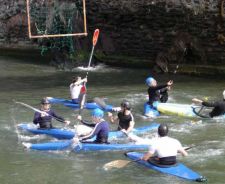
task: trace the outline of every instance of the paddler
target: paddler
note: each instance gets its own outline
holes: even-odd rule
[[[87,83],[87,78],[83,78],[83,79],[79,76],[75,77],[73,77],[72,82],[70,85],[70,92],[71,98],[73,103],[78,104],[80,104],[83,97],[81,96],[85,94],[86,90],[85,85],[84,87],[84,83]]]
[[[162,93],[168,90],[168,86],[169,88],[173,85],[173,81],[171,80],[166,83],[167,84],[162,85],[158,85],[156,80],[154,78],[150,77],[148,77],[145,82],[147,83],[145,84],[149,87],[148,90],[149,102],[148,100],[149,105],[153,105],[154,102],[159,102],[162,95],[159,94]]]
[[[51,105],[47,97],[46,97],[41,100],[41,106],[40,110],[44,112],[43,113],[37,112],[35,112],[33,122],[35,124],[39,124],[39,127],[44,129],[53,128],[52,122],[52,118],[55,117],[55,119],[61,122],[63,122],[67,125],[71,124],[70,123],[70,121],[66,120],[60,116],[59,116],[51,109]]]
[[[209,114],[210,117],[212,118],[217,116],[224,115],[225,113],[225,89],[223,92],[223,100],[222,100],[211,102],[204,101],[196,98],[193,98],[192,101],[193,102],[197,104],[200,104],[207,107],[214,107],[210,113]]]
[[[127,134],[131,132],[133,130],[135,123],[134,118],[131,112],[131,108],[130,104],[127,100],[123,100],[125,101],[122,101],[119,111],[117,115],[118,116],[112,116],[114,115],[110,112],[108,112],[108,116],[111,123],[117,123],[118,125],[118,130],[120,130]],[[118,109],[119,108],[114,109],[117,111]]]
[[[83,121],[81,116],[76,117],[82,122],[82,123],[87,125],[90,126],[94,127],[92,131],[86,135],[81,135],[78,140],[84,143],[97,143],[101,144],[105,143],[108,144],[109,125],[109,123],[103,119],[104,115],[104,113],[101,109],[97,108],[92,111],[92,121],[95,123],[91,124],[85,123],[85,121]],[[93,142],[89,142],[85,141],[85,140],[93,138],[95,136],[96,136],[96,140]],[[75,143],[77,141],[76,139],[78,138],[74,138]]]
[[[152,77],[148,77],[145,81],[145,82],[148,87],[148,101],[145,105],[147,106],[146,109],[155,109],[155,105],[159,102],[161,102],[165,103],[168,99],[168,89],[169,91],[172,85],[173,85],[173,81],[171,80],[169,80],[166,84],[162,85],[158,85],[156,80]],[[147,112],[146,110],[145,115],[151,117],[152,115],[150,110],[148,115],[148,110]]]
[[[168,137],[168,132],[169,130],[167,125],[165,124],[161,124],[158,128],[158,133],[159,137],[152,139],[151,140],[149,150],[143,157],[142,160],[143,160],[155,163],[155,164],[164,165],[172,165],[176,164],[176,157],[178,152],[182,154],[183,156],[187,156],[188,154],[182,146],[180,142],[177,140],[173,138]]]

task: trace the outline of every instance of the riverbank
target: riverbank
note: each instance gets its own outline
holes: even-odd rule
[[[169,72],[173,73],[177,73],[190,75],[201,76],[205,76],[218,77],[225,76],[225,65],[203,65],[185,64],[169,64],[168,67]],[[119,67],[134,68],[146,68],[153,69],[156,65],[156,63],[147,59],[122,56],[98,56],[99,60],[103,63],[107,65]]]
[[[148,68],[151,70],[156,66],[155,62],[147,59],[142,58],[138,58],[126,56],[118,56],[120,55],[114,56],[110,55],[106,56],[96,52],[95,57],[93,60],[96,60],[100,63],[102,63],[106,65],[115,67],[134,68]],[[176,72],[180,74],[183,74],[199,76],[205,76],[218,77],[225,76],[225,65],[198,65],[182,64],[176,65],[178,64],[169,64],[168,66],[168,70],[173,73]],[[28,49],[26,48],[1,48],[0,51],[0,56],[4,56],[21,59],[26,58],[32,58],[31,62],[34,62],[38,64],[50,64],[52,56],[49,54],[42,56],[39,49],[37,48]]]

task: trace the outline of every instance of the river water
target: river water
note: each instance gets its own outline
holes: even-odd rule
[[[57,152],[47,152],[29,151],[22,148],[21,141],[34,141],[32,140],[43,142],[48,138],[27,136],[17,131],[16,124],[23,122],[31,122],[33,117],[33,111],[29,109],[14,103],[14,100],[23,102],[38,108],[40,99],[45,96],[50,96],[64,98],[69,98],[69,94],[68,87],[71,81],[72,76],[80,75],[85,76],[86,72],[78,69],[73,71],[60,71],[48,66],[45,62],[32,61],[36,58],[15,58],[4,56],[0,56],[0,84],[1,88],[0,93],[0,162],[0,180],[2,184],[31,184],[35,183],[48,184],[83,184],[96,183],[101,184],[106,183],[123,184],[152,183],[156,184],[169,183],[178,184],[190,182],[174,177],[165,175],[145,168],[134,163],[132,163],[121,169],[104,170],[103,165],[108,162],[119,159],[126,159],[122,152],[101,152],[81,153],[77,154],[69,151]],[[170,136],[177,138],[186,146],[193,144],[199,145],[189,151],[189,156],[184,158],[178,155],[178,159],[194,170],[200,173],[208,178],[208,183],[219,184],[225,183],[225,124],[224,120],[200,120],[170,116],[163,116],[154,120],[150,119],[146,119],[142,116],[143,110],[143,105],[146,100],[146,87],[144,83],[145,78],[149,75],[149,69],[127,69],[101,67],[89,72],[87,87],[88,87],[88,98],[99,97],[105,97],[107,103],[118,106],[123,99],[129,100],[132,105],[134,114],[136,121],[136,127],[148,124],[151,122],[167,122],[170,128]],[[164,76],[156,76],[159,82],[164,82],[170,79],[174,79],[174,85],[170,95],[169,102],[190,104],[193,97],[204,98],[208,98],[212,100],[221,98],[225,85],[225,79],[200,78],[187,76],[173,75],[166,75]],[[62,115],[71,121],[71,124],[76,124],[74,117],[77,113],[70,109],[59,105],[52,105],[58,114]],[[90,118],[89,112],[84,109],[83,114],[84,118]],[[143,136],[151,136],[157,133],[154,131]],[[61,127],[60,123],[54,121],[54,126]],[[112,130],[117,127],[111,126]]]

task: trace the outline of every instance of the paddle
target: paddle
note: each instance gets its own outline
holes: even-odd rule
[[[89,60],[89,62],[87,67],[88,70],[89,68],[91,64],[92,58],[94,51],[95,45],[97,44],[99,33],[99,29],[96,29],[94,32],[92,42],[92,49],[91,54]],[[85,92],[81,98],[80,103],[80,109],[79,114],[81,114],[82,109],[83,109],[86,98],[86,90],[87,92],[86,87],[86,83],[84,84]],[[88,74],[89,70],[88,71],[87,69],[86,77],[87,78],[88,78]]]
[[[127,160],[115,160],[105,164],[103,167],[106,171],[107,170],[114,168],[122,168],[126,166],[128,164],[133,162],[137,162],[141,160],[142,159],[137,159],[135,160],[131,160],[133,161]]]
[[[194,114],[195,114],[200,117],[203,118],[210,118],[209,114],[207,113],[209,112],[204,112],[208,114],[207,115],[201,114],[201,113],[205,106],[201,105],[203,106],[198,106],[192,107],[194,106],[190,107],[193,109]],[[199,109],[200,107],[200,110],[197,111],[197,109]]]
[[[15,101],[15,103],[22,105],[35,111],[36,112],[42,113],[53,118],[58,121],[64,123],[64,121],[58,118],[51,115],[44,111],[42,111],[29,105],[22,102]]]
[[[116,160],[109,162],[105,164],[104,164],[103,168],[107,170],[114,168],[122,168],[126,166],[128,164],[133,162],[137,162],[143,159],[137,159],[135,160]],[[191,145],[193,146],[187,147],[185,149],[186,151],[192,149],[192,148],[198,146],[196,145]]]
[[[103,99],[99,98],[100,97],[96,97],[92,100],[103,109],[105,109],[107,105],[106,104]]]

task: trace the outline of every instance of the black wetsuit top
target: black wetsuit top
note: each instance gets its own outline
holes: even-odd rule
[[[41,113],[37,112],[35,112],[33,122],[35,124],[39,124],[40,128],[53,128],[53,127],[51,122],[53,117],[54,117],[62,121],[62,122],[65,121],[64,118],[61,117],[57,115],[56,114],[53,110],[49,109],[51,110],[45,112],[49,114],[48,115],[43,117],[41,117]]]
[[[128,115],[124,115],[124,113],[123,112],[119,112],[118,114],[119,124],[118,130],[124,129],[127,130],[128,129],[130,125],[130,121],[134,121],[133,115],[131,113]]]
[[[201,104],[207,107],[214,107],[212,111],[209,113],[210,117],[220,116],[221,115],[225,114],[225,100],[221,101],[211,102],[204,102]]]
[[[161,100],[160,99],[160,89],[167,87],[167,83],[166,85],[161,85],[153,87],[151,85],[148,89],[149,100],[148,102],[150,106],[151,104],[152,106],[153,102]]]
[[[83,136],[79,139],[81,139],[81,141],[85,143],[84,140],[90,139],[95,136],[96,136],[96,140],[92,143],[108,143],[109,126],[108,122],[104,121],[101,122],[96,124],[95,124],[94,128],[90,134],[86,136]],[[87,142],[90,143],[92,142]],[[83,121],[82,123],[84,123]]]
[[[166,103],[168,100],[168,89],[166,88],[164,88],[160,90],[160,102],[162,103]]]

